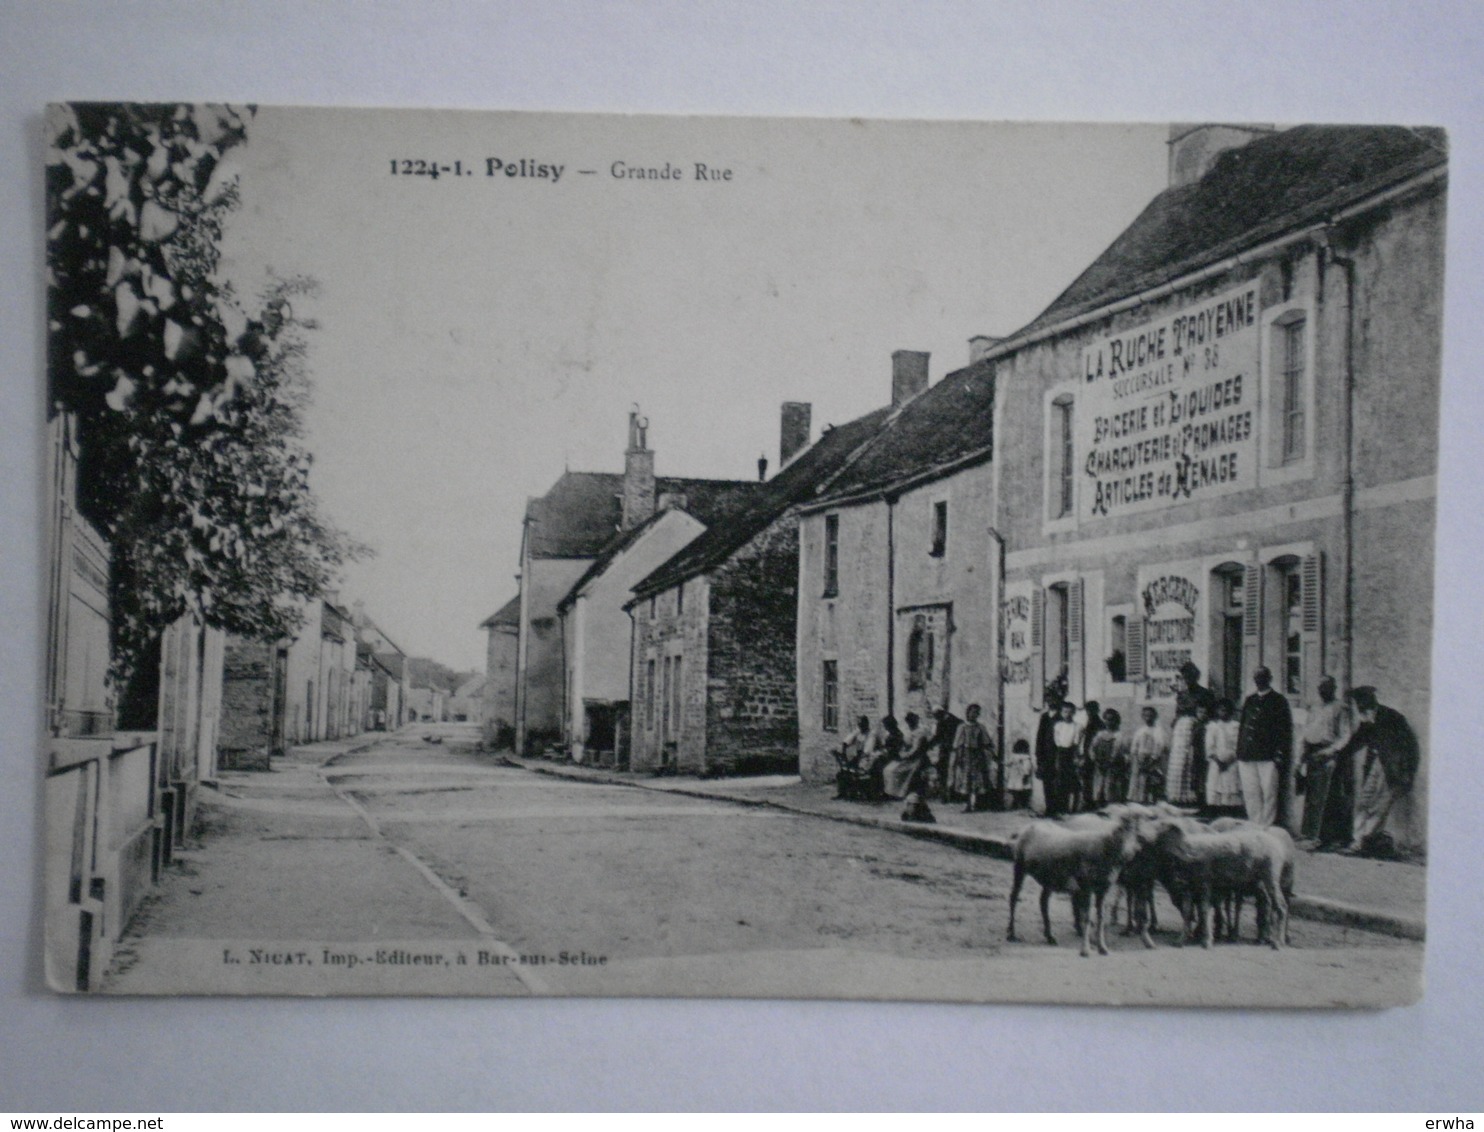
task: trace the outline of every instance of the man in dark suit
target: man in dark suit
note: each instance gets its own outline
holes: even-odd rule
[[[1399,711],[1378,703],[1376,688],[1363,685],[1352,690],[1347,697],[1354,703],[1358,726],[1336,753],[1338,759],[1345,759],[1363,750],[1365,754],[1360,785],[1355,802],[1354,839],[1349,851],[1362,854],[1382,853],[1382,836],[1386,820],[1396,798],[1410,792],[1420,761],[1420,748],[1415,733],[1406,719]]]
[[[1293,734],[1291,710],[1286,698],[1271,687],[1271,671],[1265,667],[1258,667],[1253,676],[1256,691],[1244,700],[1240,721],[1237,745],[1237,759],[1243,799],[1249,820],[1265,827],[1276,823],[1280,783],[1291,754]]]

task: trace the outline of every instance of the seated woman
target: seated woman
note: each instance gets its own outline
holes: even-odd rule
[[[889,798],[904,799],[910,793],[921,790],[921,782],[925,779],[928,764],[927,751],[930,737],[927,731],[920,726],[920,718],[915,712],[908,712],[904,718],[908,728],[903,738],[901,748],[896,758],[883,767],[884,794]]]
[[[869,718],[863,715],[858,718],[857,731],[850,735],[835,754],[837,765],[837,800],[858,800],[862,797],[867,773],[865,758],[867,747],[872,738]]]

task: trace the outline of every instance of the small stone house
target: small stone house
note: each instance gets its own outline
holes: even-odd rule
[[[795,655],[798,561],[798,511],[840,471],[881,426],[891,411],[885,407],[824,433],[810,445],[810,408],[804,403],[788,403],[783,409],[780,471],[740,506],[718,517],[708,530],[635,586],[627,607],[632,617],[633,709],[629,718],[632,768],[714,774],[768,770],[793,771],[798,765]]]

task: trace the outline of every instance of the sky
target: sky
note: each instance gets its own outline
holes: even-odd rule
[[[312,483],[334,521],[377,552],[349,569],[340,599],[357,600],[403,649],[464,669],[483,670],[485,639],[477,624],[514,594],[526,498],[544,493],[565,469],[621,472],[629,406],[642,407],[659,475],[753,479],[760,454],[777,469],[780,402],[811,402],[815,434],[889,401],[892,351],[929,350],[931,381],[967,364],[970,336],[1007,334],[1035,317],[1165,187],[1167,127],[282,109],[260,108],[238,161],[242,204],[228,221],[221,272],[249,295],[272,273],[313,276],[321,291],[294,309],[321,324],[310,338]],[[407,172],[420,162],[460,168],[434,178]],[[630,167],[678,177],[616,176]]]

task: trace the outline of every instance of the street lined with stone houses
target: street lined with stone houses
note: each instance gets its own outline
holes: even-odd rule
[[[611,421],[612,450],[582,454],[604,470],[566,469],[503,519],[520,537],[519,561],[459,560],[503,604],[486,618],[486,672],[458,672],[404,650],[328,570],[258,604],[275,614],[256,630],[199,606],[161,627],[116,690],[103,661],[116,638],[109,541],[71,503],[87,470],[85,434],[67,413],[53,419],[59,560],[53,579],[46,894],[51,983],[74,990],[449,993],[778,994],[993,999],[1307,1005],[1405,1003],[1419,994],[1424,895],[1446,139],[1437,131],[1397,127],[1206,125],[1170,127],[1167,186],[1038,315],[1003,337],[973,334],[966,361],[933,381],[928,351],[902,348],[859,375],[856,417],[816,428],[812,401],[780,403],[776,468],[760,456],[755,480],[678,475],[660,461],[668,442],[636,402]],[[1009,857],[1046,885],[1068,936],[1066,891],[1101,893],[1136,856],[1195,909],[1231,891],[1283,907],[1288,865],[1297,857],[1295,953],[1224,947],[1203,957],[1121,941],[1103,969],[1063,968],[1064,952],[1004,942]],[[1046,852],[1035,859],[1016,833],[1041,817],[1090,823],[1035,826]],[[418,593],[408,593],[399,625],[419,624]],[[1246,821],[1229,832],[1195,819]],[[523,476],[521,447],[501,452]]]
[[[727,781],[602,774],[569,767],[524,766],[478,747],[473,727],[421,725],[395,734],[296,747],[270,772],[229,772],[202,801],[200,838],[180,855],[123,940],[103,989],[113,993],[175,992],[496,994],[695,994],[1119,1002],[1250,1002],[1279,1006],[1301,991],[1310,1002],[1393,1002],[1420,970],[1421,945],[1391,933],[1296,919],[1290,952],[1247,943],[1175,949],[1168,929],[1154,951],[1114,933],[1108,961],[1079,960],[1065,899],[1052,905],[1060,946],[1004,942],[1010,867],[981,848],[924,840],[882,808],[835,805],[826,791],[786,776]],[[1412,911],[1422,870],[1409,864],[1349,861],[1351,898],[1390,899],[1397,921]],[[970,837],[987,832],[944,816],[945,829]],[[1162,923],[1178,923],[1174,909],[1162,904]]]

